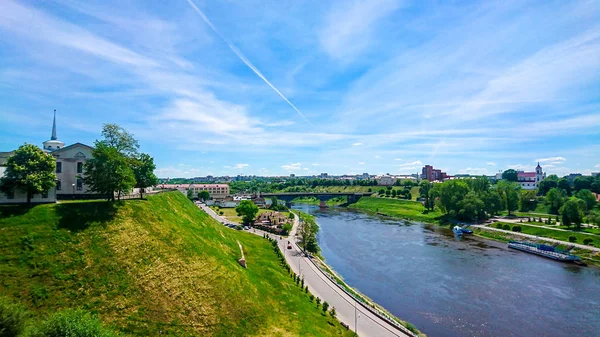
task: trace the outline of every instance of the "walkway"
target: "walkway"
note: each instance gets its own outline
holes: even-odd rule
[[[358,335],[362,337],[387,337],[410,336],[362,306],[362,304],[346,293],[342,290],[319,269],[315,265],[309,258],[302,256],[300,248],[295,244],[292,245],[292,249],[286,249],[287,245],[288,239],[280,239],[279,236],[258,230],[249,232],[261,236],[265,234],[277,240],[280,248],[283,252],[287,262],[295,273],[304,277],[305,283],[309,288],[309,291],[314,295],[329,303],[330,307],[336,307],[337,318],[341,321],[349,325],[350,329],[354,331],[356,322]],[[231,223],[231,222],[218,215],[212,209],[202,204],[198,206],[214,218],[220,222]],[[295,215],[294,225],[290,233],[290,238],[293,238],[297,230],[299,223],[298,215]]]
[[[494,231],[502,232],[507,233],[513,235],[539,240],[562,244],[567,246],[571,245],[581,249],[584,249],[600,253],[600,248],[596,247],[563,241],[549,238],[536,236],[534,235],[517,232],[490,227],[482,225],[471,225],[471,227]]]

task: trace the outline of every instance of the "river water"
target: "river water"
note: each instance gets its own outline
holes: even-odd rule
[[[383,306],[397,316],[412,323],[429,336],[600,336],[600,268],[566,264],[529,254],[508,249],[505,244],[470,236],[458,240],[450,230],[431,225],[383,218],[343,208],[332,208],[321,210],[316,206],[296,204],[292,207],[314,215],[320,227],[318,241],[325,259],[344,279],[347,283]]]

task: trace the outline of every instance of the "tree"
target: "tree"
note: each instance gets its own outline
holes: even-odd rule
[[[433,184],[426,180],[425,180],[420,183],[420,185],[419,194],[424,206],[427,210],[433,210],[434,206],[434,202],[433,204],[434,198],[430,198],[430,192],[432,188]]]
[[[496,187],[498,192],[500,195],[504,203],[504,207],[507,209],[509,217],[513,211],[517,210],[518,206],[518,192],[520,189],[520,185],[517,183],[503,180],[498,183]]]
[[[536,197],[536,192],[532,190],[521,190],[519,194],[519,207],[520,211],[525,212],[531,211],[535,209],[536,207],[537,202]]]
[[[508,169],[502,173],[502,180],[505,180],[511,182],[517,182],[518,180],[518,173],[516,170],[512,169]]]
[[[594,177],[590,176],[580,176],[575,178],[573,183],[575,192],[579,191],[583,189],[591,189],[591,185],[595,182]]]
[[[391,193],[391,195],[394,199],[396,197],[397,193],[397,191],[396,190],[392,190]]]
[[[140,189],[140,198],[143,198],[143,193],[145,192],[145,188],[157,185],[158,183],[158,179],[154,173],[156,166],[152,157],[147,154],[143,153],[133,160],[133,170],[136,182],[135,187]]]
[[[85,173],[83,179],[90,191],[106,195],[110,201],[114,201],[114,194],[117,193],[120,199],[121,194],[128,193],[135,184],[135,177],[133,171],[130,166],[130,160],[117,151],[115,147],[110,146],[105,142],[96,140],[94,149],[92,153],[93,157],[84,163]]]
[[[194,199],[193,190],[194,189],[189,188],[188,187],[187,192],[186,194],[188,199],[192,200]]]
[[[485,205],[483,201],[479,198],[478,194],[474,191],[469,191],[465,196],[460,202],[460,207],[457,214],[459,219],[468,221],[477,220],[481,220],[485,218]]]
[[[483,201],[484,201],[486,213],[490,215],[497,215],[500,211],[504,209],[504,203],[500,194],[495,191],[491,190],[491,191],[484,192],[481,196]]]
[[[590,189],[592,192],[600,194],[600,174],[597,174],[595,177],[595,178],[594,182],[591,183],[590,188]]]
[[[561,208],[564,203],[564,196],[562,190],[561,190],[557,188],[552,188],[547,193],[545,198],[546,202],[550,207],[550,213],[554,214],[558,214],[559,209]]]
[[[538,185],[538,195],[546,195],[549,191],[550,189],[558,187],[558,181],[559,179],[557,175],[549,175],[549,176],[542,180]]]
[[[596,203],[596,198],[593,193],[589,190],[585,189],[582,189],[575,194],[575,197],[584,201],[586,205],[586,213],[589,213],[594,207]]]
[[[439,184],[439,204],[442,211],[449,215],[453,217],[457,215],[460,209],[460,203],[469,191],[469,187],[468,183],[463,180],[450,180],[443,183]]]
[[[560,209],[561,219],[562,224],[568,227],[572,225],[579,229],[584,218],[585,202],[582,200],[575,198],[569,198]]]
[[[125,129],[116,124],[104,124],[103,126],[102,135],[107,145],[116,149],[120,153],[126,156],[130,157],[134,157],[137,153],[139,146],[137,141],[132,134],[128,133]]]
[[[46,153],[37,146],[30,144],[26,144],[19,147],[8,159],[6,163],[6,169],[2,178],[0,178],[0,189],[6,193],[14,193],[15,189],[23,189],[27,194],[27,204],[30,204],[34,194],[46,192],[56,184],[56,179],[55,171],[56,165],[55,160],[51,155]]]
[[[210,193],[208,191],[204,190],[198,193],[198,198],[205,201],[210,199]]]
[[[324,303],[323,301],[323,306],[322,308],[324,313],[326,313],[329,307],[329,304],[325,301]]]
[[[557,183],[559,189],[561,189],[565,191],[566,196],[571,196],[571,188],[570,183],[568,179],[563,177],[564,178],[559,179]]]
[[[242,222],[245,224],[251,224],[259,211],[258,207],[250,200],[242,200],[238,206],[236,208],[236,212],[238,216],[242,216]]]

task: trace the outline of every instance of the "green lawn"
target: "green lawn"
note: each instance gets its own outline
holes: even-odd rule
[[[310,204],[315,205],[320,205],[320,201],[318,198],[314,197],[301,197],[294,199],[293,202],[298,203]],[[337,197],[339,198],[334,198],[326,201],[326,205],[329,206],[335,206],[347,203],[347,198],[345,197]]]
[[[597,246],[600,244],[600,237],[593,235],[586,234],[581,232],[571,231],[565,231],[555,230],[550,227],[540,227],[532,226],[520,223],[516,224],[508,223],[498,222],[493,225],[494,228],[498,224],[507,224],[511,226],[518,225],[522,227],[522,233],[560,240],[569,242],[569,236],[575,236],[577,239],[576,243],[583,244],[584,239],[591,239],[594,241],[594,245]]]
[[[322,315],[282,268],[270,244],[260,237],[226,228],[205,214],[178,191],[150,196],[145,200],[130,200],[113,204],[105,202],[89,202],[40,205],[30,208],[16,206],[0,207],[0,295],[21,303],[30,309],[36,319],[60,309],[77,307],[97,314],[107,326],[127,336],[157,336],[161,330],[163,336],[351,336],[337,321]],[[238,241],[242,244],[249,269],[242,268],[237,262],[240,255]]]
[[[210,207],[217,212],[218,215],[220,210],[224,212],[223,216],[224,216],[229,220],[235,223],[242,223],[242,217],[237,215],[235,208],[220,208],[220,209],[214,206]],[[258,214],[260,214],[268,212],[273,212],[272,210],[268,209],[259,208],[259,210]],[[287,217],[289,216],[289,212],[285,211],[280,213]]]
[[[369,212],[401,218],[431,223],[439,223],[443,215],[440,211],[434,211],[424,214],[425,208],[418,202],[399,199],[387,198],[363,197],[356,203],[349,206],[349,207]]]

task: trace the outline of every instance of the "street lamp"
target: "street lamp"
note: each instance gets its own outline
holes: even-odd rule
[[[74,201],[75,198],[75,183],[72,183],[72,192],[73,190],[72,195]]]
[[[354,302],[355,310],[355,335],[358,336],[357,331],[357,320],[360,316],[360,314],[357,314],[356,311],[356,301]]]

